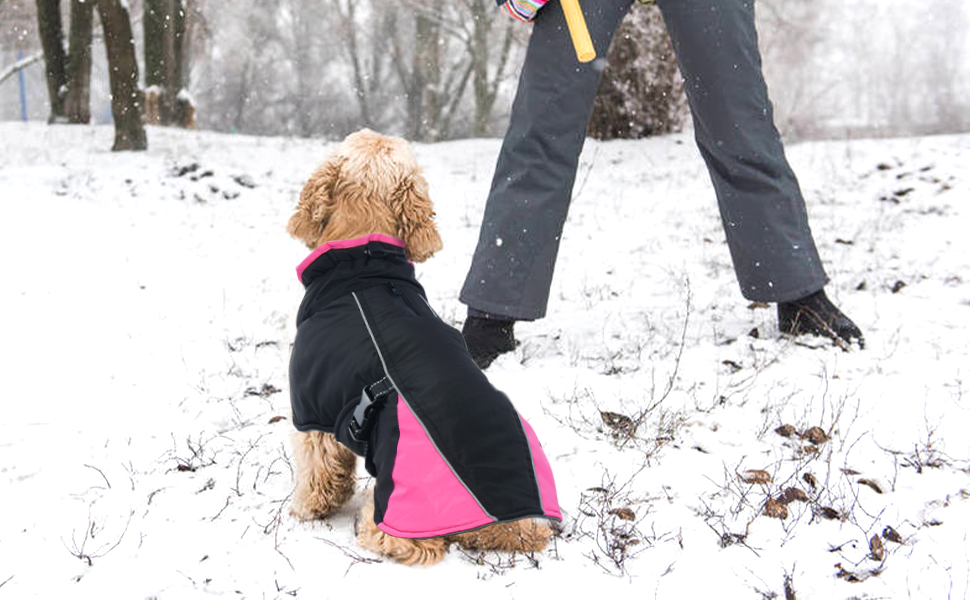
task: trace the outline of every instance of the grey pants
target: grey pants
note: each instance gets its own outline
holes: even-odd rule
[[[724,228],[742,294],[748,299],[769,302],[791,301],[823,288],[827,281],[809,228],[804,202],[795,176],[787,163],[763,77],[754,21],[753,0],[658,0],[684,79],[698,147],[707,165],[714,186]],[[577,63],[559,2],[552,2],[540,11],[535,21],[502,149],[499,155],[474,257],[459,300],[478,311],[525,320],[544,317],[557,253],[600,74],[592,65]],[[633,0],[586,0],[583,9],[598,56],[606,56],[612,37]]]

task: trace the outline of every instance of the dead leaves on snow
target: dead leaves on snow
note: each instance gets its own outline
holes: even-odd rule
[[[793,487],[789,487],[774,498],[769,498],[766,502],[763,511],[764,515],[771,518],[775,518],[783,520],[789,516],[788,505],[794,502],[810,502],[810,498],[803,490]]]
[[[634,511],[628,507],[624,507],[610,510],[608,514],[614,515],[623,520],[632,522],[636,520],[636,515]]]
[[[897,531],[890,526],[886,526],[883,530],[881,536],[875,533],[868,541],[869,553],[866,558],[872,561],[880,563],[878,567],[872,568],[860,567],[859,563],[848,569],[840,562],[835,565],[837,577],[851,583],[858,583],[863,582],[872,577],[880,575],[883,571],[888,557],[889,550],[886,545],[886,541],[898,544],[903,544],[904,540]]]
[[[797,429],[793,426],[789,424],[784,424],[779,427],[775,429],[775,433],[783,437],[787,438],[791,438],[796,435],[798,435]]]
[[[789,514],[787,506],[793,502],[809,502],[810,498],[805,491],[795,487],[787,487],[775,497],[770,497],[766,500],[762,512],[766,516],[783,520],[787,518]],[[750,469],[737,474],[741,481],[750,485],[759,485],[768,486],[772,481],[772,475],[764,470]]]
[[[767,471],[750,469],[739,474],[740,479],[744,482],[750,484],[757,484],[764,485],[768,484],[772,481],[772,477]]]
[[[824,430],[817,426],[810,427],[803,432],[799,433],[795,427],[789,424],[784,424],[773,430],[779,435],[786,438],[792,438],[796,436],[816,446],[819,446],[829,441],[829,436]]]
[[[903,544],[904,542],[902,537],[896,530],[889,526],[886,526],[883,530],[882,534],[884,538],[895,543],[899,544]]]
[[[783,492],[779,500],[785,504],[788,504],[792,502],[809,502],[809,497],[803,490],[793,487],[788,487]]]
[[[819,504],[817,495],[814,500],[804,489],[789,486],[767,499],[762,507],[761,514],[770,518],[785,519],[789,516],[788,505],[794,502],[803,502],[812,504],[813,514],[823,519],[844,521],[848,518],[846,514],[835,508]],[[793,425],[786,423],[774,429],[775,434],[790,440],[802,440],[809,443],[803,446],[799,444],[796,450],[796,456],[815,455],[821,452],[820,447],[830,441],[830,436],[823,428],[816,426],[809,427],[801,431]],[[737,474],[740,480],[750,485],[770,486],[774,478],[768,471],[759,469],[749,469]],[[805,470],[801,475],[801,479],[813,495],[823,491],[815,475]],[[855,481],[879,494],[884,494],[883,486],[872,478],[860,477]],[[862,474],[850,468],[842,468],[842,473],[848,477],[854,477]]]
[[[810,428],[801,434],[802,438],[817,446],[821,445],[829,441],[828,435],[819,427],[815,426]]]
[[[636,422],[631,418],[625,415],[618,413],[606,411],[600,411],[601,420],[611,431],[614,437],[621,439],[632,438],[636,433],[638,427]]]
[[[881,539],[880,539],[879,535],[873,535],[869,542],[870,556],[875,561],[881,562],[885,559],[886,551]]]
[[[776,518],[782,520],[786,519],[788,516],[788,510],[786,505],[773,498],[769,498],[766,502],[764,508],[764,514],[771,518]]]

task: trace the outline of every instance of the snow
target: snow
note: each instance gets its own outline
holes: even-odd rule
[[[486,371],[536,429],[554,469],[565,519],[562,534],[548,550],[534,557],[452,551],[442,564],[421,570],[378,561],[353,542],[355,502],[328,521],[305,525],[287,516],[291,479],[286,363],[302,290],[293,270],[308,251],[283,231],[303,182],[334,145],[320,141],[236,136],[149,128],[149,152],[111,154],[111,127],[1,123],[0,128],[0,230],[4,413],[0,428],[4,515],[0,531],[0,598],[372,597],[418,589],[430,597],[515,598],[626,594],[662,598],[785,597],[785,582],[799,598],[963,598],[970,595],[970,398],[967,381],[970,351],[970,236],[966,236],[970,135],[806,143],[787,148],[808,202],[813,229],[832,281],[827,291],[866,333],[867,349],[844,352],[817,338],[794,339],[777,334],[773,310],[744,301],[737,289],[707,174],[687,133],[648,140],[586,144],[560,254],[548,318],[516,328],[521,345]],[[474,249],[499,140],[469,140],[414,147],[429,180],[445,249],[417,271],[438,314],[457,325],[465,314],[456,297]],[[810,502],[791,501],[785,521],[762,515],[764,503],[790,486],[804,491]],[[818,445],[774,432],[785,423],[802,433],[816,425],[832,438]],[[883,539],[884,559],[870,557],[870,539],[897,531],[903,544]],[[769,484],[745,484],[738,475],[749,468],[768,472]]]

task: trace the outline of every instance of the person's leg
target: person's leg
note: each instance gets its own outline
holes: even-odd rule
[[[534,320],[545,315],[561,233],[567,214],[579,158],[602,70],[593,64],[580,64],[576,59],[560,4],[552,1],[536,17],[503,145],[497,162],[473,260],[459,298],[470,308],[462,333],[471,356],[483,370],[498,356],[514,348],[513,324],[515,320]],[[584,4],[584,15],[598,55],[605,56],[613,36],[633,0],[599,0]]]
[[[755,27],[753,0],[660,0],[659,4],[679,62],[694,123],[696,140],[713,182],[729,247],[742,293],[747,299],[774,302],[793,300],[822,288],[828,280],[820,261],[807,220],[805,205],[795,176],[787,162],[780,137],[774,125],[772,108],[763,77]]]
[[[755,25],[753,0],[658,0],[679,63],[694,124],[696,142],[707,165],[714,186],[726,236],[742,294],[748,299],[779,303],[779,327],[791,333],[820,333],[861,340],[861,331],[824,296],[823,287],[828,282],[809,227],[805,205],[798,183],[785,157],[781,139],[773,121],[773,112],[763,75]],[[822,320],[808,318],[807,305]],[[789,318],[797,313],[801,319]]]
[[[560,4],[552,1],[540,11],[536,17],[502,149],[499,155],[474,257],[459,298],[469,307],[471,316],[478,311],[510,320],[531,320],[544,317],[561,234],[569,205],[576,171],[601,73],[592,65],[577,62]],[[633,0],[597,0],[584,3],[583,8],[589,30],[598,54],[605,56],[614,33]]]

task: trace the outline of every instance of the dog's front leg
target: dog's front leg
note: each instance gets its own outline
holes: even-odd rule
[[[443,559],[447,551],[447,541],[442,537],[418,540],[394,537],[389,535],[378,528],[374,520],[374,503],[372,494],[369,499],[361,508],[356,524],[358,543],[365,548],[400,563],[411,566],[429,566],[439,562]]]
[[[297,432],[292,437],[294,457],[296,463],[295,486],[290,512],[296,519],[305,520],[325,518],[347,502],[354,494],[356,482],[356,457],[353,452],[340,444],[332,434],[315,431]]]

